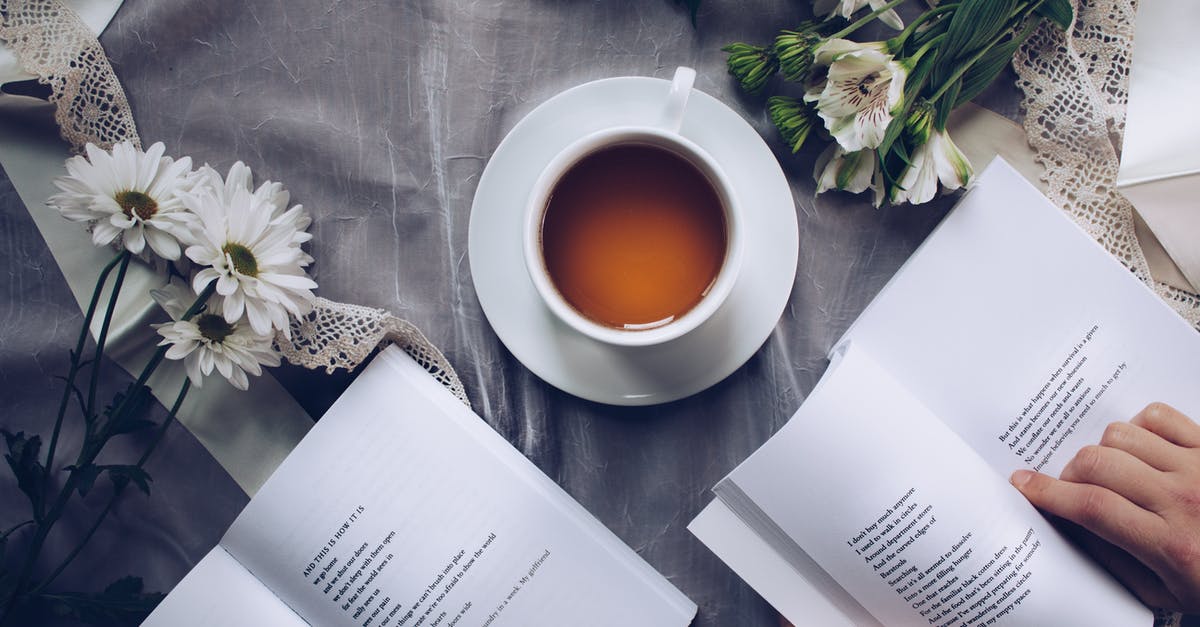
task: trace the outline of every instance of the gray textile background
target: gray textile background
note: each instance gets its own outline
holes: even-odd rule
[[[741,96],[724,70],[723,44],[736,40],[766,42],[776,30],[807,16],[796,0],[704,0],[696,30],[673,0],[450,0],[344,1],[314,0],[128,0],[101,40],[126,88],[143,139],[223,170],[241,158],[262,178],[282,181],[314,215],[312,251],[322,296],[384,308],[416,323],[445,353],[461,375],[475,410],[701,607],[696,626],[776,625],[774,611],[685,530],[685,526],[711,497],[709,488],[783,424],[820,377],[828,349],[944,214],[950,202],[877,211],[863,198],[827,195],[814,202],[811,172],[815,151],[788,155],[764,116],[760,100]],[[474,295],[466,244],[470,204],[483,167],[505,133],[536,105],[563,89],[594,79],[627,74],[669,78],[678,64],[698,68],[697,86],[740,112],[765,135],[792,180],[800,226],[800,265],[789,306],[776,330],[757,354],[730,378],[700,395],[671,404],[641,409],[615,408],[582,401],[545,385],[517,362],[492,333]],[[176,428],[156,468],[156,495],[123,509],[124,526],[111,525],[67,581],[85,587],[127,571],[148,574],[152,588],[168,588],[216,541],[245,498],[189,435]],[[21,414],[56,402],[47,374],[65,372],[65,353],[80,318],[57,269],[8,183],[0,178],[0,395],[8,425],[34,424]],[[348,379],[291,371],[280,376],[312,414],[319,415]],[[1009,82],[981,98],[989,107],[1015,118],[1016,93]],[[18,502],[6,472],[0,472],[4,508]]]

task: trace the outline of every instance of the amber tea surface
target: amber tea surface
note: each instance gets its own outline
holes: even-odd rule
[[[727,249],[727,227],[720,197],[707,177],[687,160],[661,147],[631,144],[606,148],[586,156],[569,169],[552,190],[542,222],[541,247],[551,280],[567,302],[587,318],[610,327],[627,329],[654,328],[666,324],[693,308],[708,292],[722,267]]]

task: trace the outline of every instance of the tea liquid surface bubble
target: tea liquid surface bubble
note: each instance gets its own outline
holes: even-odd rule
[[[541,247],[551,280],[567,302],[584,316],[605,326],[630,330],[654,328],[668,323],[692,309],[708,292],[722,267],[727,249],[726,219],[719,195],[707,177],[686,159],[664,148],[636,143],[607,147],[584,157],[567,171],[553,189],[542,222]]]

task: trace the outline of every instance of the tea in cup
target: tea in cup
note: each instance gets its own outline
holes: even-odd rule
[[[643,346],[668,342],[694,329],[714,314],[732,289],[740,263],[741,251],[739,208],[730,185],[718,163],[699,146],[678,133],[695,74],[690,68],[679,68],[665,103],[663,121],[657,125],[616,127],[601,130],[577,140],[552,159],[535,184],[526,210],[524,253],[530,277],[549,309],[567,325],[596,340],[621,346]]]

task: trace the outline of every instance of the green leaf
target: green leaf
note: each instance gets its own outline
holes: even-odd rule
[[[943,95],[936,104],[937,114],[934,124],[934,128],[938,131],[944,130],[949,116],[953,109],[963,85],[963,78],[959,77]]]
[[[105,427],[101,432],[106,432],[109,437],[123,433],[128,433],[146,427],[142,423],[147,422],[140,417],[150,404],[152,397],[150,388],[145,385],[138,385],[134,382],[130,384],[124,393],[116,395],[111,403],[103,412],[106,419]],[[127,403],[125,400],[126,395],[130,397]]]
[[[933,84],[940,88],[959,67],[995,38],[1008,26],[1008,22],[1018,0],[962,0],[960,6],[955,10],[948,26],[946,39],[940,45],[939,60],[933,71]]]
[[[1020,34],[998,44],[983,55],[962,77],[961,90],[953,101],[953,109],[971,100],[984,91],[999,75],[1009,64],[1016,51],[1032,33],[1037,24],[1030,22]]]
[[[1046,0],[1034,11],[1038,14],[1049,19],[1065,31],[1069,29],[1074,17],[1072,7],[1069,0]]]
[[[144,621],[165,596],[161,593],[143,593],[143,580],[138,577],[126,576],[110,584],[100,593],[68,593],[39,595],[36,601],[43,613],[75,620],[92,625],[121,626],[137,624]]]
[[[39,459],[41,444],[40,436],[35,435],[27,438],[23,431],[14,434],[5,429],[0,429],[6,441],[9,453],[4,456],[17,480],[18,487],[28,498],[35,514],[42,511],[45,486],[43,480],[44,468]]]
[[[151,476],[140,466],[132,465],[106,465],[101,467],[107,473],[109,478],[117,489],[122,488],[130,482],[133,482],[146,495],[150,495],[150,489],[149,485],[152,480]]]
[[[96,479],[102,471],[102,467],[92,464],[88,464],[82,467],[71,465],[63,469],[73,473],[78,477],[77,490],[81,497],[86,497],[94,485]]]

